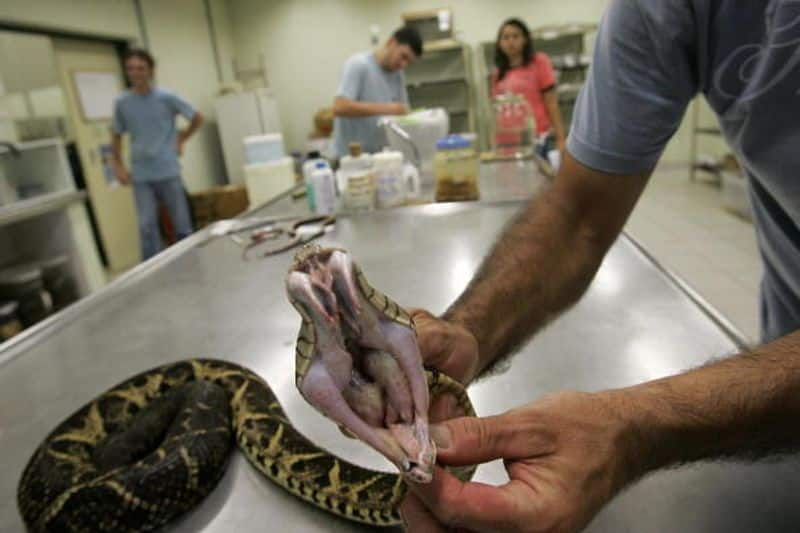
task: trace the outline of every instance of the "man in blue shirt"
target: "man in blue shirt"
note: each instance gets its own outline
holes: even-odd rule
[[[348,153],[348,144],[359,141],[364,152],[370,153],[380,151],[386,144],[385,136],[378,124],[379,117],[385,115],[400,115],[408,113],[408,99],[403,71],[411,62],[422,56],[422,41],[417,31],[409,26],[397,30],[387,42],[377,50],[355,54],[346,61],[333,107],[335,117],[333,134],[335,155],[340,158]]]
[[[505,231],[467,289],[440,319],[420,310],[414,316],[420,347],[426,361],[466,383],[514,350],[582,295],[627,220],[668,140],[674,134],[691,99],[701,93],[719,117],[722,131],[747,173],[757,236],[764,266],[761,290],[762,345],[742,354],[674,376],[621,389],[588,393],[561,393],[493,417],[451,419],[431,433],[439,437],[439,460],[446,465],[475,464],[502,458],[511,481],[498,487],[462,482],[444,470],[437,470],[432,484],[414,485],[401,510],[411,531],[444,531],[444,526],[480,531],[580,531],[617,492],[652,470],[692,461],[734,457],[751,458],[800,449],[800,180],[800,99],[800,3],[796,0],[611,0],[598,32],[590,74],[578,98],[563,164],[551,187],[534,199]],[[445,417],[458,414],[439,403]]]
[[[131,86],[115,101],[112,131],[112,148],[117,179],[124,185],[133,185],[139,221],[142,261],[161,251],[158,211],[159,203],[167,209],[177,237],[183,238],[192,233],[190,212],[183,186],[178,158],[182,153],[184,143],[199,127],[203,120],[201,113],[175,94],[156,87],[152,84],[155,62],[146,50],[134,49],[126,53],[124,59],[125,71]],[[126,169],[122,157],[122,136],[125,132],[131,135],[131,173]],[[180,114],[191,123],[184,131],[176,132],[175,117]]]

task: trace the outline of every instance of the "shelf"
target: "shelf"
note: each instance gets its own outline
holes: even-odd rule
[[[39,139],[31,141],[17,142],[12,143],[15,148],[21,152],[37,149],[53,147],[62,145],[63,143],[62,139],[58,138],[48,138],[46,139]],[[0,145],[0,155],[10,154],[9,148],[4,145]]]
[[[4,226],[42,215],[43,214],[63,209],[73,203],[83,201],[87,196],[86,191],[61,191],[42,195],[29,199],[19,200],[11,204],[0,207],[0,226]]]
[[[453,77],[447,78],[415,81],[406,81],[406,88],[417,88],[429,85],[449,84],[454,83],[462,83],[467,84],[468,80],[463,77]]]
[[[536,28],[531,32],[534,39],[551,40],[563,37],[582,35],[597,30],[597,24],[586,24],[574,23],[555,26],[545,26],[538,28]]]
[[[463,45],[460,41],[453,39],[442,39],[440,40],[424,42],[423,45],[423,54],[431,52],[446,52],[461,49]]]
[[[699,134],[713,135],[717,135],[718,136],[723,134],[719,128],[707,127],[697,127],[699,128],[695,128],[695,132]]]
[[[563,54],[565,55],[552,56],[550,57],[553,68],[557,70],[580,70],[587,69],[590,65],[591,60],[588,56],[582,55],[579,56],[575,54]]]

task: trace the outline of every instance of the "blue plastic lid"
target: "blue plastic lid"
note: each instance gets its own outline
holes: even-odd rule
[[[320,169],[324,168],[328,166],[326,162],[324,161],[319,161],[315,163],[315,168]]]
[[[470,141],[460,135],[456,134],[452,134],[445,137],[439,139],[436,143],[436,148],[440,150],[459,149],[464,148],[468,148],[470,145]]]

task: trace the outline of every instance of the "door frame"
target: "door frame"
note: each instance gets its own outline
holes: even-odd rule
[[[0,30],[4,30],[24,33],[28,33],[47,36],[56,39],[72,39],[86,41],[99,42],[112,45],[116,48],[121,61],[124,51],[129,47],[131,43],[137,40],[137,36],[123,37],[97,33],[65,30],[44,25],[40,25],[21,23],[5,20],[0,20]]]

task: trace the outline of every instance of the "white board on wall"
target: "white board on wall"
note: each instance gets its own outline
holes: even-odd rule
[[[113,72],[93,71],[75,71],[72,75],[83,115],[85,120],[105,120],[112,118],[114,100],[120,92],[117,75]]]

